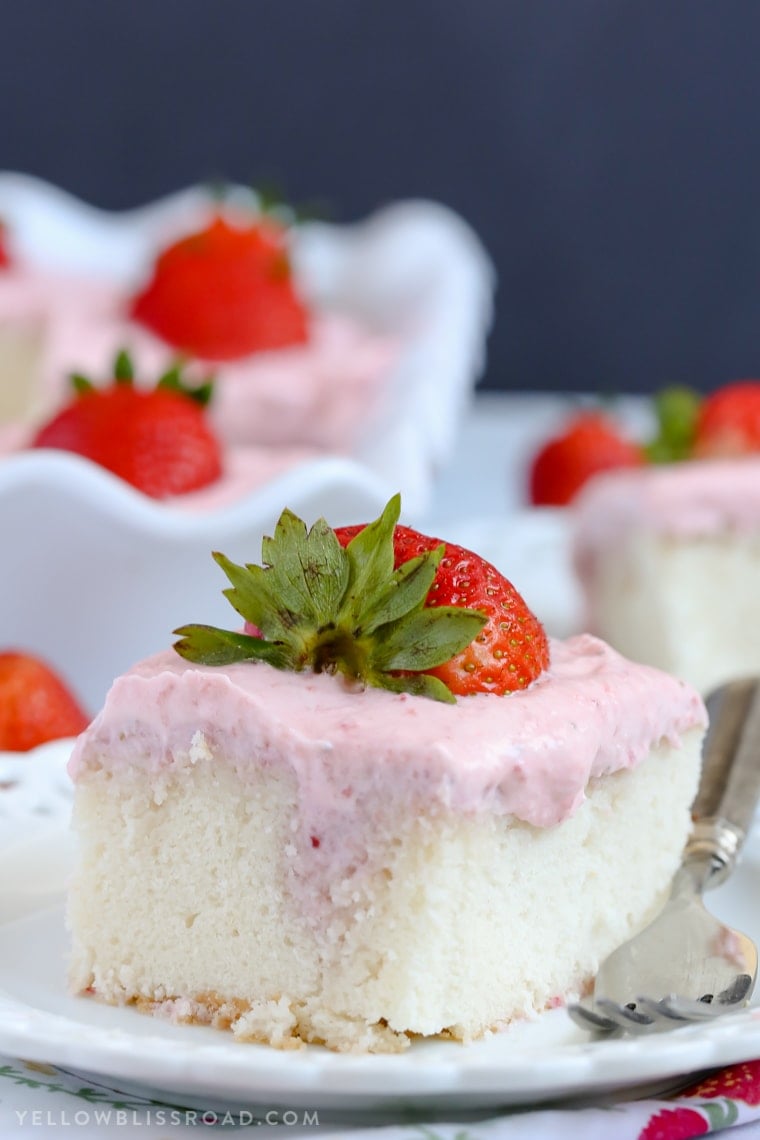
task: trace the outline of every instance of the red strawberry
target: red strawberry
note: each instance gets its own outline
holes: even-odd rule
[[[0,269],[6,268],[11,264],[11,260],[5,241],[5,227],[0,221]]]
[[[578,415],[561,434],[547,442],[533,459],[530,474],[530,500],[535,505],[565,506],[572,500],[589,478],[606,469],[637,466],[645,462],[642,448],[624,437],[610,419],[598,412],[589,412]]]
[[[710,1124],[702,1114],[687,1108],[662,1109],[651,1117],[644,1130],[639,1133],[638,1140],[690,1140],[694,1137],[710,1132]]]
[[[269,219],[238,229],[218,216],[203,230],[182,239],[167,248],[157,260],[151,281],[132,301],[132,316],[176,349],[205,360],[232,360],[258,352],[306,342],[308,334],[308,313],[293,288],[284,231]]]
[[[724,1097],[739,1101],[752,1106],[760,1106],[760,1059],[729,1066],[706,1077],[681,1094],[682,1096],[708,1099]]]
[[[703,400],[697,420],[694,453],[697,457],[704,458],[737,456],[760,451],[760,380],[745,380],[729,384]]]
[[[58,675],[43,661],[36,657],[16,651],[0,652],[0,751],[26,751],[53,739],[77,735],[87,726],[88,719],[69,690]]]
[[[481,557],[458,545],[446,543],[444,553],[426,600],[427,607],[452,606],[481,611],[487,615],[487,623],[470,644],[445,663],[426,672],[438,677],[458,696],[487,691],[502,695],[525,688],[547,667],[549,658],[548,642],[543,628],[514,587],[498,570]],[[413,558],[441,546],[441,540],[426,536],[406,526],[396,525],[394,532],[394,560],[396,568]],[[339,540],[344,548],[364,526],[350,526],[335,529]]]
[[[352,682],[453,703],[456,694],[491,693],[502,695],[527,687],[549,664],[548,642],[543,628],[508,581],[495,568],[475,554],[399,525],[400,496],[389,501],[380,517],[370,524],[333,529],[321,518],[308,532],[303,522],[287,510],[282,513],[273,536],[262,540],[262,565],[237,565],[221,554],[213,555],[232,585],[224,593],[246,624],[244,633],[191,624],[174,631],[182,637],[173,648],[186,659],[211,666],[243,661],[262,661],[283,670],[341,673]]]
[[[202,403],[209,399],[209,385],[198,388],[194,397],[188,389],[183,388],[176,368],[166,374],[151,391],[134,388],[131,362],[123,352],[118,359],[113,384],[97,389],[81,377],[73,377],[78,395],[37,433],[31,445],[38,448],[56,448],[77,453],[108,469],[149,496],[159,499],[188,492],[208,485],[218,478],[222,472],[220,446],[207,422]]]

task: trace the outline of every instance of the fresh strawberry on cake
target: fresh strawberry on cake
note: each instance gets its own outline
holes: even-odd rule
[[[228,630],[198,624],[181,627],[176,644],[117,678],[99,715],[77,743],[71,763],[80,854],[69,902],[72,990],[170,1018],[230,1028],[237,1039],[290,1048],[308,1041],[339,1050],[396,1051],[413,1038],[442,1035],[468,1041],[580,992],[608,953],[647,920],[663,899],[690,827],[689,807],[697,782],[705,706],[688,686],[645,666],[633,665],[591,636],[552,643],[511,582],[476,554],[401,526],[398,495],[373,523],[336,531],[321,519],[310,528],[287,510],[263,545],[260,563],[239,563],[216,553],[236,616]]]

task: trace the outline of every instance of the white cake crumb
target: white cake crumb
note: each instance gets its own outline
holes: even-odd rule
[[[290,1049],[308,1041],[351,1052],[394,1052],[407,1048],[412,1037],[437,1035],[470,1041],[515,1018],[530,1016],[582,990],[600,958],[631,935],[655,910],[679,861],[699,772],[701,729],[692,729],[678,752],[663,742],[637,767],[592,781],[581,809],[558,826],[542,829],[502,816],[441,811],[422,820],[413,804],[406,813],[379,800],[362,834],[363,852],[356,859],[328,829],[315,847],[311,829],[293,832],[300,794],[295,774],[263,765],[243,778],[232,763],[197,739],[196,762],[169,766],[154,778],[127,766],[116,774],[95,763],[78,783],[74,814],[81,858],[68,903],[72,942],[70,979],[73,990],[173,1018],[230,1028],[238,1041],[259,1041]]]

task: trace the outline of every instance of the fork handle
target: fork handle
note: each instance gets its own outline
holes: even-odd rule
[[[684,852],[684,861],[711,858],[714,869],[708,885],[715,886],[732,872],[751,823],[760,794],[760,681],[755,678],[730,682],[714,691],[706,700],[710,723],[704,744],[702,775],[698,792],[692,808],[694,829]]]

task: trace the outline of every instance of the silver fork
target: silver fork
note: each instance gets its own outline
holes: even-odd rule
[[[706,698],[710,722],[705,741],[700,786],[692,810],[694,826],[664,910],[643,931],[614,952],[600,965],[591,997],[567,1008],[575,1023],[597,1033],[644,1033],[711,1018],[741,1008],[750,998],[757,976],[757,949],[749,937],[719,922],[702,905],[702,892],[723,882],[733,871],[760,796],[760,679],[732,681]]]

